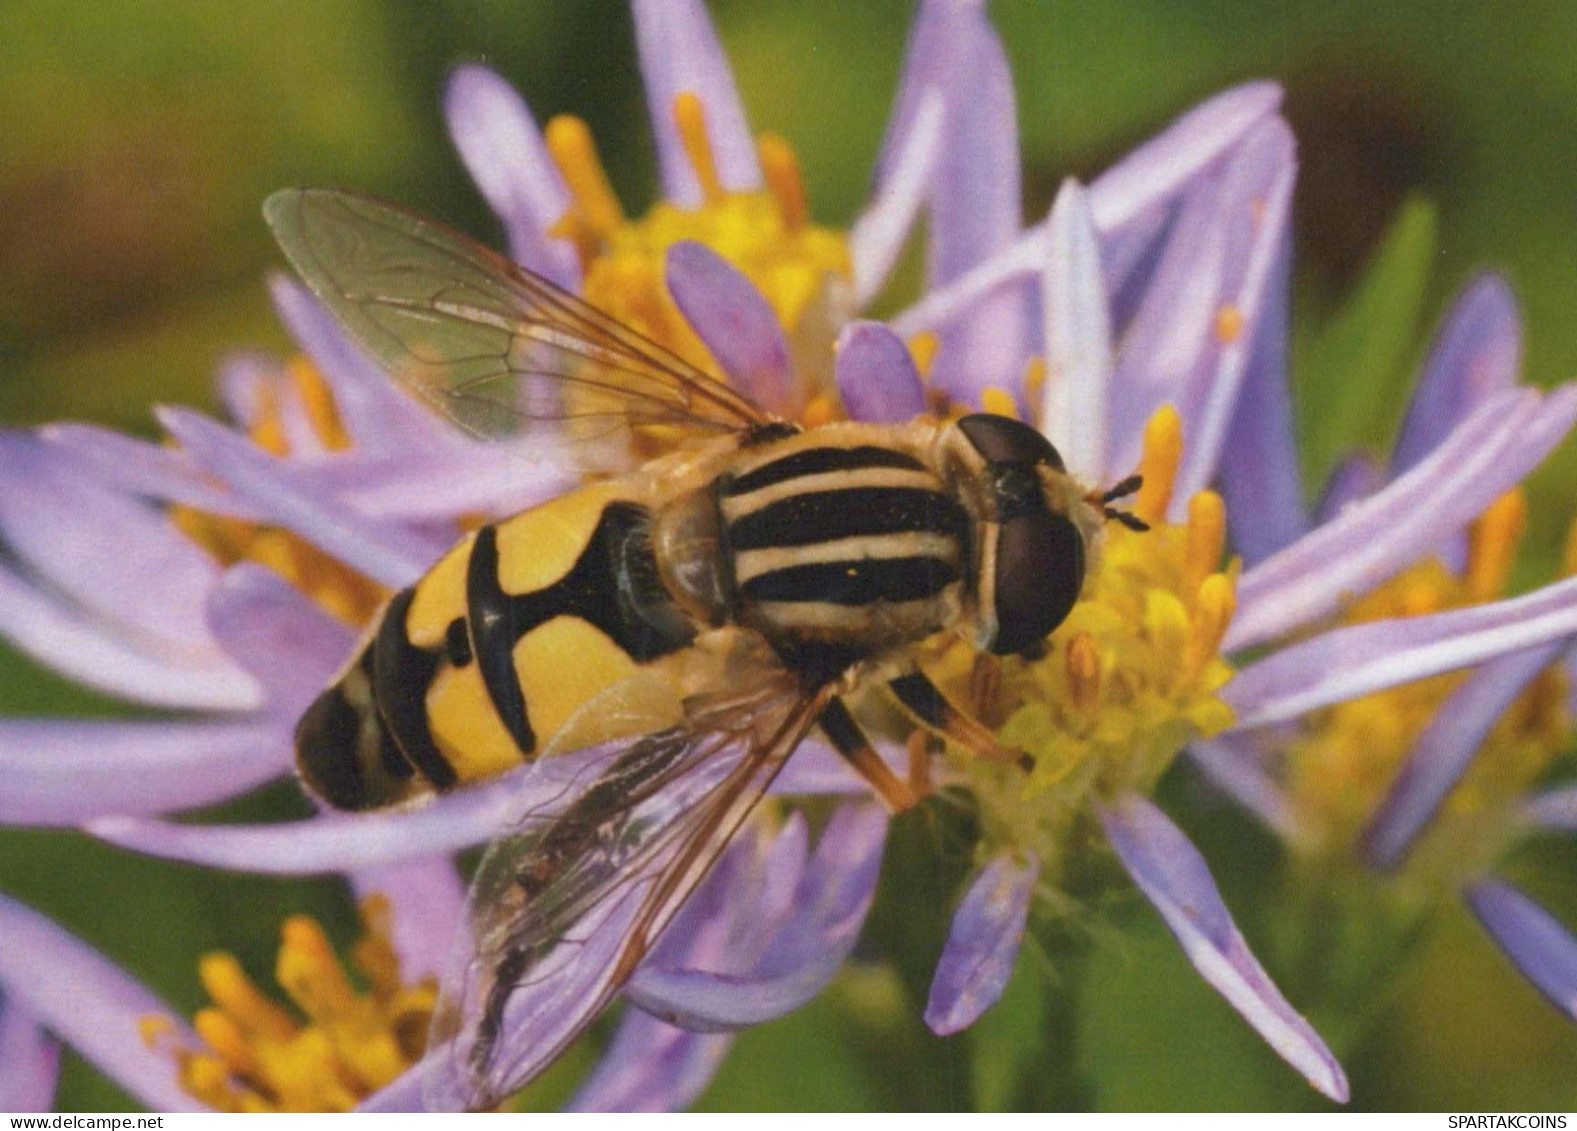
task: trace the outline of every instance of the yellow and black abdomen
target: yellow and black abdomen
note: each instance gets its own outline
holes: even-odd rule
[[[298,768],[309,787],[337,808],[368,809],[497,774],[528,760],[593,696],[644,666],[691,643],[696,631],[663,588],[651,549],[649,509],[611,483],[587,487],[470,535],[419,581],[390,600],[369,640],[339,682],[321,695],[303,717],[296,731]]]

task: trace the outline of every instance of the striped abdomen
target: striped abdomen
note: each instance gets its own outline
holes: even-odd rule
[[[968,556],[969,519],[965,510],[923,460],[896,447],[867,444],[831,444],[812,435],[783,442],[719,480],[716,487],[722,547],[732,572],[732,616],[761,631],[788,656],[816,655],[815,664],[835,667],[940,630],[957,617]]]
[[[363,810],[502,772],[533,756],[577,709],[605,688],[690,643],[695,631],[666,597],[651,553],[648,511],[609,484],[582,489],[472,535],[447,555],[424,578],[389,601],[370,640],[339,682],[317,698],[296,729],[298,765],[309,786],[336,807]]]

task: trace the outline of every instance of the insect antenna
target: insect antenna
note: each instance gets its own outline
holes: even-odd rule
[[[1109,520],[1116,520],[1127,528],[1136,532],[1144,532],[1150,529],[1149,525],[1131,513],[1117,509],[1109,504],[1134,494],[1142,487],[1143,479],[1141,475],[1131,475],[1098,496],[1090,500],[1099,504],[1105,517]]]

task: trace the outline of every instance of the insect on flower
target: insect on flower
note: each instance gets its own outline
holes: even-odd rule
[[[448,1043],[452,1088],[469,1107],[491,1105],[545,1066],[617,992],[804,737],[815,726],[896,810],[915,804],[916,792],[880,759],[841,697],[880,681],[921,725],[987,758],[1027,760],[946,699],[915,662],[914,645],[947,630],[994,654],[1033,653],[1075,604],[1107,518],[1143,526],[1110,504],[1138,488],[1133,478],[1102,494],[1077,485],[1046,438],[1017,420],[977,413],[949,423],[799,425],[777,418],[633,330],[443,226],[368,199],[332,190],[286,190],[264,210],[284,250],[315,292],[391,374],[478,436],[515,439],[534,423],[553,422],[580,466],[606,469],[622,453],[640,451],[646,462],[472,534],[385,606],[342,678],[311,705],[297,728],[298,767],[310,789],[339,809],[371,809],[462,785],[559,752],[606,748],[552,816],[531,814],[491,848],[472,887],[469,912],[476,952],[447,978],[432,1044]],[[501,1038],[529,1019],[529,1048],[511,1053]]]

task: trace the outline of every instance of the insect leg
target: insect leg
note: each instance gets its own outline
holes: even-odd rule
[[[924,673],[916,671],[889,681],[888,687],[907,711],[922,725],[958,743],[978,756],[1012,763],[1027,771],[1033,769],[1033,758],[1026,752],[1000,745],[991,731],[975,718],[953,705]]]
[[[837,751],[868,781],[894,813],[903,812],[915,806],[919,799],[917,791],[894,774],[876,752],[841,699],[832,699],[817,718],[818,725]]]

